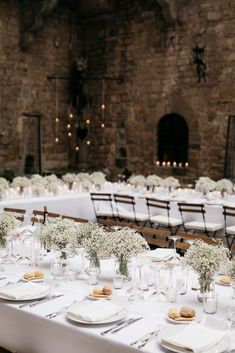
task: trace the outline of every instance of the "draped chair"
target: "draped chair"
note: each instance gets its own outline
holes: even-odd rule
[[[146,213],[136,212],[135,205],[136,204],[134,196],[118,194],[114,194],[113,197],[114,197],[114,201],[116,205],[116,210],[118,217],[119,221],[122,221],[133,222],[137,224],[141,224],[139,223],[145,224],[148,220],[148,214]]]
[[[13,208],[6,207],[2,210],[7,213],[11,213],[14,217],[22,222],[23,222],[25,217],[26,211],[25,209],[21,209]]]
[[[201,232],[207,235],[208,236],[212,235],[214,237],[218,231],[223,229],[223,224],[215,222],[208,222],[206,219],[206,212],[204,204],[184,203],[178,203],[178,205],[181,216],[184,229],[185,232],[189,231],[196,232]],[[194,220],[196,215],[199,220]]]
[[[97,220],[110,218],[113,219],[117,217],[113,204],[113,198],[111,193],[90,193],[90,195],[92,202],[94,210]]]
[[[149,219],[150,225],[153,227],[157,227],[157,228],[161,227],[169,229],[172,235],[176,234],[180,225],[182,225],[182,221],[180,218],[172,217],[170,214],[171,207],[170,206],[170,202],[165,200],[161,200],[154,198],[148,198],[147,196],[146,200],[146,204],[148,209]]]

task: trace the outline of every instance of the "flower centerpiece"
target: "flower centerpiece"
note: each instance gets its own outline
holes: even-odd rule
[[[137,255],[150,250],[149,246],[145,239],[137,232],[135,230],[128,227],[113,227],[113,232],[111,236],[112,240],[112,252],[115,256],[118,262],[118,269],[121,274],[127,277],[129,276],[128,267],[128,260],[133,256],[137,256]]]
[[[112,252],[112,238],[109,232],[105,231],[105,229],[97,224],[92,224],[88,223],[83,225],[79,229],[79,233],[82,240],[81,243],[85,248],[89,254],[90,262],[91,267],[95,267],[100,268],[100,262],[99,255],[110,255]]]
[[[155,187],[160,185],[162,180],[162,178],[156,175],[149,175],[148,177],[147,175],[146,181],[146,185],[154,191]]]
[[[18,189],[19,189],[19,190],[22,195],[24,188],[25,188],[30,186],[31,184],[30,179],[26,177],[22,177],[18,176],[20,177],[15,177],[12,182],[11,185],[11,187]]]
[[[33,174],[35,175],[32,175],[30,180],[33,193],[36,197],[40,197],[40,196],[44,195],[46,183],[46,181],[42,176],[38,174]]]
[[[9,184],[7,180],[5,178],[1,177],[0,178],[0,199],[1,199],[3,192],[9,188]]]
[[[144,176],[142,175],[133,175],[135,176],[131,176],[128,180],[128,182],[132,185],[136,187],[144,187],[145,183],[146,185],[146,180]]]
[[[231,193],[233,189],[233,184],[230,180],[226,179],[221,179],[216,182],[216,190],[220,191],[222,196],[223,197],[225,193],[226,192]]]
[[[227,267],[229,260],[229,250],[224,246],[222,242],[215,242],[215,244],[208,244],[198,239],[187,251],[184,257],[184,263],[191,268],[198,274],[199,278],[200,292],[199,294],[203,295],[203,293],[210,291],[213,280],[214,275],[220,270],[221,266]],[[200,295],[198,298],[200,299]]]
[[[91,179],[94,185],[99,189],[100,189],[103,184],[104,184],[106,180],[105,178],[105,174],[101,172],[97,171],[91,174]]]
[[[55,248],[56,250],[60,250],[60,256],[63,260],[67,258],[67,248],[68,246],[75,251],[78,243],[78,227],[77,222],[69,219],[54,218],[56,219],[49,219],[34,232],[35,236],[38,237],[41,242],[46,244],[50,248]]]
[[[170,190],[175,189],[180,186],[180,183],[178,179],[173,177],[168,177],[164,179],[162,179],[161,185],[164,187],[168,188]]]
[[[201,177],[196,181],[195,185],[195,189],[198,191],[203,193],[204,194],[209,193],[207,192],[214,191],[216,188],[216,182],[211,179],[208,177]]]
[[[62,176],[62,180],[67,184],[69,189],[71,190],[74,182],[76,181],[76,174],[74,173],[67,173]]]
[[[0,214],[0,246],[6,246],[6,238],[9,232],[14,230],[15,229],[19,226],[21,222],[18,220],[12,215],[4,212]]]

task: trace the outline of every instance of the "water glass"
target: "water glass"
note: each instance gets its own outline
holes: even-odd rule
[[[93,285],[97,284],[98,282],[98,278],[100,270],[98,267],[89,267],[86,271],[88,275],[88,284]]]
[[[123,276],[117,274],[117,276],[116,274],[113,278],[113,285],[114,289],[121,289],[123,285]]]
[[[62,260],[58,257],[54,257],[56,258],[51,259],[51,274],[53,278],[63,277],[62,276],[63,272],[62,265]]]
[[[211,291],[204,293],[203,298],[203,308],[205,313],[209,314],[213,314],[217,312],[218,300],[218,293],[217,293],[214,291]]]

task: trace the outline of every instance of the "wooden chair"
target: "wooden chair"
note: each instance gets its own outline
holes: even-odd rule
[[[118,216],[119,221],[124,221],[133,222],[137,224],[138,225],[141,223],[145,225],[148,220],[148,214],[139,212],[136,212],[135,205],[135,199],[133,196],[127,195],[118,194],[114,194],[113,196],[116,207],[116,211]]]
[[[155,247],[159,247],[168,248],[170,244],[170,242],[168,238],[171,234],[170,231],[166,230],[162,230],[154,228],[142,226],[139,226],[133,223],[122,222],[113,220],[101,220],[97,223],[104,225],[110,229],[114,226],[127,227],[134,229],[142,235],[148,243],[148,244],[153,246]]]
[[[207,222],[206,219],[206,212],[204,204],[182,203],[178,203],[178,205],[181,216],[184,229],[185,232],[190,231],[197,232],[201,232],[207,235],[208,236],[212,235],[214,237],[216,234],[216,232],[223,229],[223,224],[211,222]],[[200,220],[194,220],[195,215],[199,216]]]
[[[90,193],[90,195],[94,209],[94,210],[97,220],[110,218],[113,219],[117,217],[117,215],[114,209],[113,205],[113,201],[112,194],[110,193]]]
[[[148,209],[149,219],[150,224],[152,227],[156,226],[157,228],[162,227],[168,228],[170,231],[172,235],[176,234],[180,225],[182,225],[182,220],[178,218],[172,217],[170,215],[170,202],[165,200],[161,200],[153,198],[148,198],[147,196],[146,200],[146,204]]]
[[[22,222],[24,221],[24,219],[26,211],[25,209],[21,209],[13,208],[6,207],[2,210],[4,210],[4,212],[11,213],[14,217]]]
[[[48,207],[44,206],[44,210],[43,211],[39,210],[33,210],[32,214],[33,214],[32,218],[31,219],[32,225],[34,225],[34,223],[39,223],[44,224],[48,218],[56,218],[60,217],[60,214],[49,212],[48,213],[47,208]]]
[[[176,249],[180,251],[180,252],[184,252],[197,240],[201,240],[208,244],[212,245],[216,245],[219,244],[220,240],[219,239],[211,238],[213,237],[204,236],[201,234],[182,233],[178,233],[177,235],[180,239],[177,241],[176,242]]]
[[[227,206],[223,206],[224,223],[225,227],[225,235],[228,247],[229,247],[230,251],[235,241],[235,207]]]
[[[74,217],[65,215],[61,215],[61,218],[64,219],[70,219],[75,221],[76,222],[83,223],[87,223],[90,222],[86,219]]]

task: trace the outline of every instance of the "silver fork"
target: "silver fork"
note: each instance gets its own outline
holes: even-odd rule
[[[131,343],[132,346],[138,344],[138,349],[142,348],[143,347],[149,342],[157,337],[157,336],[160,331],[164,326],[161,326],[152,331],[148,333],[140,339],[136,341]]]

